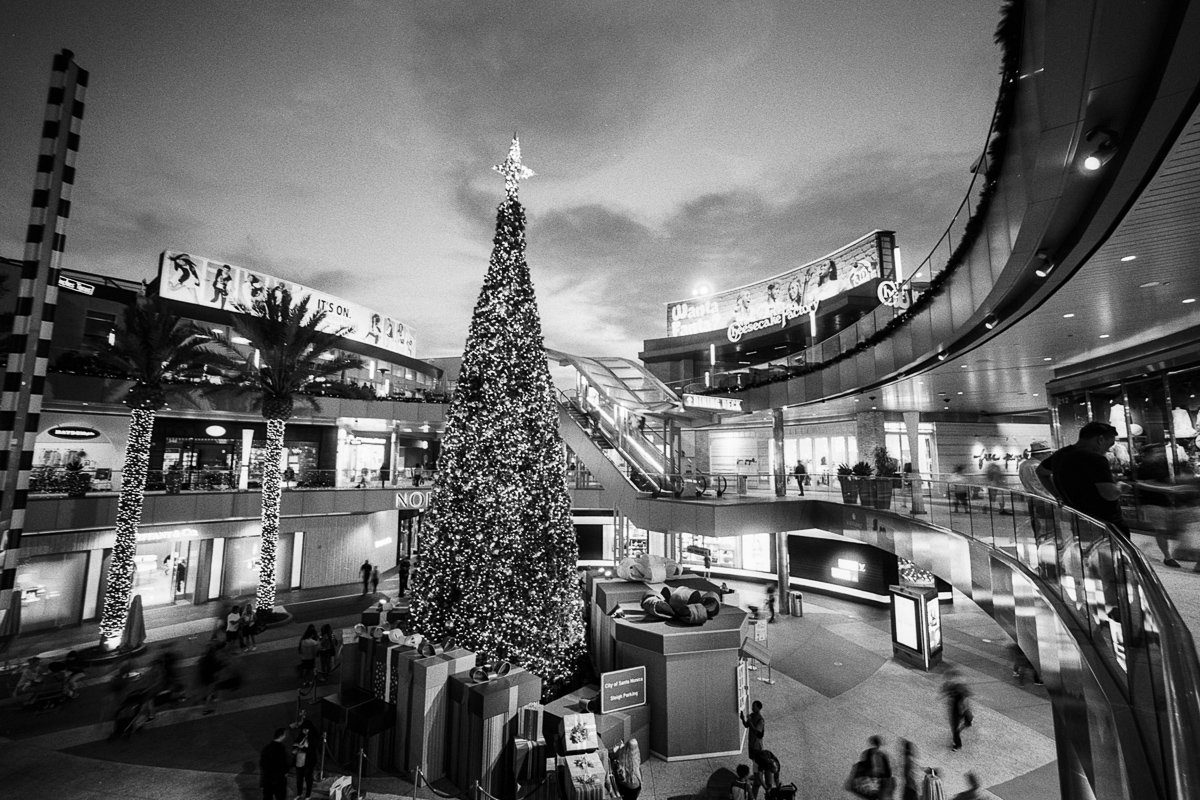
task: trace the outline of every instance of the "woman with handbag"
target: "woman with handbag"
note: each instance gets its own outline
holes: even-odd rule
[[[319,736],[315,725],[311,719],[305,717],[300,724],[296,734],[296,739],[292,749],[296,773],[296,789],[298,798],[306,798],[312,795],[313,787],[313,775],[318,754]]]

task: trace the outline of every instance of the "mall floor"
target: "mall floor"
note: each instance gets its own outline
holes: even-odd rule
[[[751,686],[752,699],[762,700],[767,724],[766,745],[781,758],[784,782],[795,781],[801,798],[849,798],[842,784],[870,734],[880,734],[896,761],[901,737],[916,743],[919,764],[941,767],[949,797],[964,788],[964,772],[976,771],[993,796],[1007,800],[1042,800],[1059,797],[1050,707],[1044,688],[1012,678],[1004,632],[962,595],[944,611],[945,661],[935,672],[926,673],[892,661],[886,610],[808,593],[803,617],[782,617],[768,628],[773,668],[758,670]],[[263,634],[256,649],[236,658],[245,681],[241,689],[221,701],[215,715],[204,716],[194,701],[163,713],[133,737],[110,742],[112,704],[105,686],[114,668],[93,668],[81,697],[58,710],[39,714],[4,700],[0,708],[0,783],[9,797],[218,799],[258,797],[257,754],[275,729],[296,719],[297,695],[293,684],[296,639],[309,621],[351,625],[364,603],[355,585],[291,593],[281,598],[296,618],[292,624]],[[651,759],[644,767],[644,800],[728,797],[728,785],[741,756],[667,763]],[[214,624],[215,607],[183,607],[148,611],[149,658],[162,647],[175,648],[189,677]],[[959,667],[974,692],[975,724],[965,733],[963,750],[953,753],[939,686],[948,665]],[[91,630],[77,629],[22,638],[11,658],[35,652],[58,652],[90,641]],[[363,786],[372,797],[414,797],[412,786],[405,780],[370,770]],[[763,587],[730,581],[746,603],[757,603]],[[394,591],[394,581],[385,581],[381,591]],[[436,796],[424,786],[414,796]]]

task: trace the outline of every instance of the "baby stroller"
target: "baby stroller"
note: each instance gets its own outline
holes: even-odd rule
[[[147,724],[150,717],[151,698],[148,689],[138,689],[130,692],[116,712],[113,729],[110,739],[115,739],[122,736],[127,738]]]

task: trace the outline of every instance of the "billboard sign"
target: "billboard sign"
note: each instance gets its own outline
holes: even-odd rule
[[[162,297],[179,302],[220,310],[235,311],[240,307],[249,308],[267,293],[281,287],[289,289],[293,297],[312,296],[310,309],[326,311],[326,322],[333,328],[348,327],[347,339],[380,347],[389,351],[415,357],[415,343],[412,329],[400,321],[353,302],[265,273],[184,252],[168,250],[161,255],[158,291]]]
[[[808,315],[818,313],[820,303],[877,279],[892,276],[894,239],[890,232],[875,231],[817,260],[767,279],[706,297],[669,303],[667,307],[668,337],[674,337],[724,329],[729,342],[738,342],[743,336],[803,323]]]

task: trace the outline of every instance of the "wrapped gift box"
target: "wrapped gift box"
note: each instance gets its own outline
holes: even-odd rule
[[[606,782],[607,774],[598,753],[575,753],[565,756],[566,768],[565,785],[567,800],[606,800]]]
[[[373,626],[380,625],[382,615],[379,606],[372,606],[362,612],[360,621],[369,629]]]
[[[471,651],[460,648],[425,657],[415,657],[412,662],[410,697],[405,768],[409,770],[420,768],[431,782],[446,776],[447,764],[446,748],[449,726],[449,701],[448,682],[451,676],[462,676],[475,666],[476,656]]]
[[[517,737],[514,741],[514,757],[513,770],[518,786],[528,786],[540,782],[545,775],[545,766],[547,754],[546,742],[540,738],[533,740]]]
[[[518,725],[516,735],[520,738],[530,740],[542,740],[542,728],[543,707],[541,703],[531,703],[519,709]]]
[[[569,755],[573,753],[584,751],[594,751],[599,745],[595,715],[589,712],[583,713],[568,713],[564,715],[562,734],[565,753]]]
[[[541,678],[518,667],[507,675],[477,684],[467,675],[451,676],[448,682],[448,693],[450,702],[447,777],[461,790],[467,790],[476,780],[484,790],[497,797],[512,796],[515,785],[512,768],[512,742],[517,726],[516,720],[519,708],[537,700],[541,693]]]

